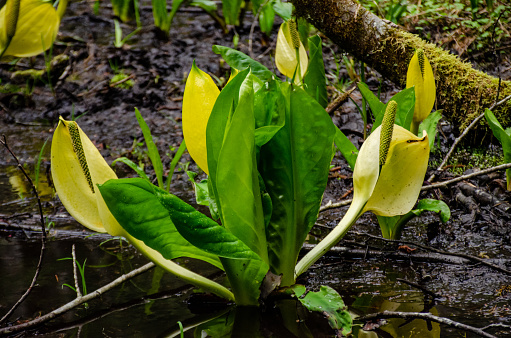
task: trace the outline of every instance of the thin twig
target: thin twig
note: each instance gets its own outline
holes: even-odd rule
[[[433,292],[418,284],[401,278],[397,278],[396,281],[398,281],[408,285],[416,288],[420,290],[426,294],[429,295],[434,298],[440,298],[444,297],[440,295]]]
[[[470,124],[454,142],[442,162],[436,170],[441,172],[443,168],[451,156],[454,150],[458,144],[473,126],[478,122],[484,117],[484,112],[483,112],[473,120]],[[488,110],[492,110],[508,101],[510,98],[511,100],[511,95],[508,96],[502,100],[493,104]],[[435,174],[433,174],[427,181],[431,182],[435,179]]]
[[[430,185],[422,186],[421,191],[425,191],[438,188],[442,188],[454,183],[472,178],[477,176],[482,175],[501,170],[511,169],[511,163],[506,163],[501,165],[485,169],[465,175],[460,176],[446,181]],[[326,210],[333,209],[345,206],[351,204],[352,199],[348,199],[337,203],[332,203],[331,199],[327,204],[320,207],[319,211],[321,212]]]
[[[86,302],[88,302],[100,296],[104,293],[132,278],[155,267],[154,263],[150,262],[141,267],[119,277],[113,281],[94,291],[82,297],[78,297],[72,301],[54,310],[47,314],[25,323],[8,327],[0,328],[0,335],[18,332],[41,324],[53,319],[74,308]]]
[[[486,174],[497,171],[511,168],[511,163],[506,163],[501,165],[485,169],[465,175],[457,177],[453,179],[438,183],[425,186],[422,187],[421,190],[422,191],[445,187],[451,184],[464,180],[481,175]]]
[[[30,285],[23,295],[20,298],[11,308],[0,320],[0,324],[9,318],[9,317],[15,310],[28,296],[36,283],[38,276],[40,272],[43,260],[45,250],[46,236],[45,224],[42,206],[40,198],[36,188],[32,180],[23,167],[16,156],[8,146],[6,136],[2,134],[2,139],[0,139],[0,143],[4,146],[14,159],[16,162],[18,167],[29,182],[31,186],[32,191],[37,198],[38,205],[40,217],[40,222],[42,231],[41,242],[41,249],[39,259],[34,276]]]
[[[77,298],[81,298],[82,296],[82,294],[79,285],[78,279],[78,275],[77,270],[78,270],[77,265],[75,248],[75,244],[73,244],[72,247],[72,253],[73,267],[73,271],[74,281],[77,297]]]
[[[415,319],[422,319],[435,322],[456,328],[462,330],[476,334],[482,337],[495,338],[497,337],[482,330],[482,329],[458,322],[452,320],[448,318],[436,316],[430,313],[414,312],[404,312],[388,311],[384,311],[380,313],[369,314],[361,317],[356,318],[357,321],[369,321],[382,318],[392,318]]]

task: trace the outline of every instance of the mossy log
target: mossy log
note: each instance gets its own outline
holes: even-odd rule
[[[461,131],[477,116],[496,102],[499,79],[472,68],[470,64],[463,62],[459,58],[440,48],[424,41],[417,36],[405,31],[388,21],[380,19],[352,0],[292,0],[298,16],[306,19],[339,46],[380,73],[385,78],[401,86],[405,87],[407,67],[415,49],[422,48],[430,61],[435,75],[437,87],[437,109],[443,108],[443,116]],[[511,99],[494,111],[504,128],[511,126]],[[511,81],[501,81],[499,100],[511,94]],[[479,129],[487,125],[483,120]]]

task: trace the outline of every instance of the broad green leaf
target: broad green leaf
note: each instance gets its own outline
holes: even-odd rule
[[[421,199],[416,207],[416,208],[404,215],[394,216],[393,217],[377,216],[378,221],[382,232],[382,236],[387,239],[400,239],[402,231],[408,222],[413,218],[420,215],[426,211],[430,211],[438,213],[442,223],[446,223],[450,218],[451,214],[448,205],[443,201],[431,199]]]
[[[268,35],[270,34],[273,27],[275,16],[275,12],[273,8],[273,4],[272,1],[269,1],[265,2],[260,12],[259,17],[259,22],[261,31],[266,34]]]
[[[189,257],[203,260],[221,268],[223,268],[217,256],[203,251],[195,247],[181,236],[174,225],[167,210],[160,202],[157,193],[168,194],[163,190],[158,188],[141,178],[111,180],[99,186],[99,190],[109,209],[115,218],[130,235],[137,239],[142,241],[151,248],[159,252],[167,259],[172,259],[180,257]]]
[[[212,198],[217,199],[218,194],[215,182],[217,174],[218,159],[222,146],[227,123],[231,116],[233,111],[233,107],[237,104],[239,89],[241,85],[249,73],[250,69],[246,69],[237,75],[223,88],[218,97],[208,120],[206,131],[207,159],[210,181],[212,188],[209,192],[212,196]],[[223,215],[222,214],[221,206],[217,204],[219,216]]]
[[[163,182],[163,167],[161,159],[157,148],[153,141],[153,137],[149,128],[138,109],[135,107],[135,112],[137,120],[143,133],[144,137],[148,150],[148,154],[156,174],[158,182],[158,187],[163,188],[164,187]]]
[[[231,48],[217,45],[213,45],[213,53],[220,54],[230,67],[240,70],[243,70],[250,67],[252,73],[260,79],[264,81],[270,80],[274,75],[271,71],[260,63],[252,59],[248,56],[241,52]]]
[[[243,243],[225,228],[221,226],[217,223],[177,197],[160,190],[156,190],[155,194],[159,201],[166,209],[173,223],[179,232],[185,239],[198,248],[216,256],[237,259],[258,259],[258,256]]]
[[[268,265],[261,260],[252,259],[251,260],[220,258],[229,281],[232,291],[235,296],[236,304],[239,306],[259,306],[260,286],[269,269]]]
[[[111,165],[113,167],[118,161],[127,165],[137,173],[141,178],[145,179],[150,182],[150,180],[146,174],[145,173],[143,169],[139,167],[139,166],[129,159],[125,157],[121,157],[114,160]]]
[[[351,331],[353,321],[350,314],[341,297],[335,290],[327,286],[321,286],[319,292],[309,292],[302,298],[298,297],[298,299],[308,310],[319,312],[326,316],[330,326],[334,329],[341,330],[342,334],[347,336]]]
[[[226,127],[221,149],[217,161],[216,176],[211,178],[218,194],[216,196],[222,211],[221,217],[223,225],[237,237],[246,244],[265,261],[267,261],[266,240],[260,190],[256,160],[255,133],[255,122],[253,109],[254,105],[254,94],[251,80],[248,76],[240,87],[239,101],[234,113]]]
[[[300,88],[283,83],[282,91],[287,100],[286,117],[285,124],[266,145],[261,148],[260,155],[260,171],[273,204],[273,214],[267,229],[268,241],[268,248],[272,272],[279,274],[283,273],[282,286],[294,284],[294,268],[298,254],[307,235],[317,217],[322,196],[327,183],[329,166],[332,154],[335,128],[329,116],[323,108]]]
[[[344,134],[340,129],[336,128],[336,132],[334,140],[337,147],[341,152],[343,156],[346,160],[351,169],[355,169],[354,168],[359,151],[354,145]]]
[[[440,220],[441,218],[442,223],[446,223],[450,218],[451,214],[450,209],[446,203],[440,200],[430,199],[423,199],[419,201],[416,210],[422,211],[431,211],[439,214]]]
[[[383,114],[385,111],[385,106],[372,92],[365,83],[359,82],[357,85],[362,95],[366,100],[370,107],[373,114],[375,121],[376,125],[376,121],[380,121],[380,125],[383,118]],[[377,128],[373,126],[373,131]]]
[[[230,310],[217,317],[207,321],[197,326],[194,330],[194,338],[203,338],[205,332],[209,337],[228,338],[232,337],[232,334],[235,317],[235,309]]]
[[[419,132],[423,131],[421,130],[426,130],[427,133],[429,138],[430,145],[430,149],[434,149],[434,144],[436,136],[437,130],[437,126],[439,121],[442,117],[441,110],[438,110],[428,115],[428,117],[424,120],[422,122],[419,127]]]
[[[239,24],[239,17],[243,0],[222,0],[222,11],[227,25],[231,25],[238,26]]]
[[[322,41],[318,34],[309,38],[309,49],[310,61],[304,79],[305,88],[306,92],[320,104],[324,109],[328,104],[328,100],[326,86],[326,79],[323,59],[322,50]]]
[[[395,101],[397,104],[397,110],[396,115],[395,124],[409,130],[412,122],[414,109],[415,100],[414,91],[413,87],[411,88],[405,89],[394,95],[389,101]],[[383,109],[379,115],[375,117],[375,120],[373,125],[372,130],[373,131],[382,123],[383,117],[385,111],[388,103],[383,106]]]
[[[273,7],[277,15],[281,17],[284,21],[291,19],[292,15],[293,7],[292,3],[288,2],[283,2],[280,0],[276,0],[274,4],[273,3]]]

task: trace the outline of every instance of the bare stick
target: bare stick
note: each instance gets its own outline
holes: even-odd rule
[[[470,124],[454,142],[442,162],[436,170],[440,172],[451,156],[454,150],[458,144],[473,126],[478,122],[484,117],[484,112],[483,112],[473,120]],[[511,95],[510,95],[498,102],[493,104],[489,109],[489,110],[493,110],[494,108],[503,104],[509,100],[510,98],[511,100]],[[427,180],[431,182],[435,177],[434,173],[433,175]]]
[[[442,188],[454,183],[472,178],[477,176],[482,175],[501,170],[505,170],[511,168],[511,163],[508,163],[485,169],[465,175],[460,176],[453,179],[438,183],[425,186],[421,187],[421,191],[425,191],[438,188]],[[348,199],[337,203],[332,203],[331,199],[327,204],[320,207],[320,212],[331,209],[342,207],[348,205],[352,202],[352,199]]]
[[[41,249],[39,259],[34,276],[30,285],[23,295],[20,298],[11,308],[0,320],[0,324],[4,322],[27,297],[30,293],[36,282],[41,269],[42,264],[45,250],[46,235],[44,218],[41,201],[36,188],[27,172],[26,172],[16,156],[8,146],[6,136],[2,134],[2,139],[0,139],[0,142],[7,150],[15,160],[17,162],[17,166],[29,182],[32,190],[37,199],[40,217],[40,221],[42,233],[41,238]]]
[[[501,165],[481,170],[476,172],[461,176],[455,178],[450,180],[422,187],[421,190],[424,191],[433,189],[438,188],[446,187],[448,185],[464,180],[481,175],[486,174],[497,171],[511,168],[511,163],[507,163]]]
[[[72,247],[72,251],[73,269],[74,281],[77,297],[77,298],[81,298],[82,296],[78,281],[77,266],[76,255],[75,248],[75,244],[73,244]]]
[[[356,318],[357,321],[369,321],[382,318],[392,318],[415,319],[422,319],[435,322],[456,328],[462,330],[476,334],[482,337],[495,338],[497,337],[486,332],[479,328],[474,327],[469,325],[454,321],[448,318],[436,316],[430,313],[414,312],[404,312],[386,311],[382,311],[384,312],[371,314]]]
[[[58,308],[47,314],[25,323],[9,327],[0,328],[0,335],[9,334],[17,332],[39,325],[57,317],[70,310],[82,304],[98,297],[129,279],[149,270],[155,266],[155,263],[150,262],[141,267],[121,276],[109,283],[91,293],[87,294],[86,296],[78,297],[74,300]]]

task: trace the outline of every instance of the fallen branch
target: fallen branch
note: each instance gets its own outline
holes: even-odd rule
[[[108,291],[128,280],[155,267],[155,264],[151,262],[146,264],[143,266],[119,277],[113,281],[96,290],[93,292],[81,297],[77,296],[74,300],[54,310],[47,314],[22,324],[0,328],[0,335],[15,333],[41,324],[53,319],[74,308],[86,302],[88,302],[100,296],[104,293]]]
[[[461,134],[456,138],[441,164],[438,166],[437,171],[442,171],[447,162],[451,156],[454,150],[458,144],[467,134],[470,129],[476,125],[476,123],[480,121],[484,116],[484,112],[483,112],[473,120]],[[502,100],[492,105],[488,110],[493,110],[494,108],[499,106],[511,99],[511,94]],[[430,182],[434,181],[435,175],[434,173],[428,180]]]
[[[414,312],[406,312],[384,311],[385,312],[370,314],[356,318],[357,321],[371,321],[376,319],[389,318],[417,319],[421,319],[425,320],[432,321],[459,329],[464,331],[473,333],[478,335],[482,337],[493,338],[497,337],[486,332],[481,329],[449,319],[450,318],[440,317],[436,316],[430,313]]]
[[[41,237],[41,249],[38,262],[34,276],[30,285],[23,295],[20,298],[11,308],[0,320],[0,324],[9,318],[9,317],[15,310],[28,296],[35,285],[40,272],[43,260],[45,249],[46,239],[46,235],[44,218],[41,201],[39,195],[35,186],[32,180],[23,167],[20,163],[18,159],[7,144],[7,140],[5,135],[3,135],[0,143],[4,146],[14,159],[16,162],[18,167],[26,178],[30,184],[32,191],[37,199],[40,217],[40,222],[42,234]]]
[[[448,185],[472,178],[477,176],[482,175],[501,170],[505,170],[511,168],[511,163],[508,163],[485,169],[465,175],[460,176],[446,181],[434,184],[423,186],[420,191],[425,191],[438,188],[443,188],[448,186]],[[321,206],[319,212],[331,209],[342,207],[351,204],[352,199],[348,199],[334,204],[331,200],[326,204]]]

